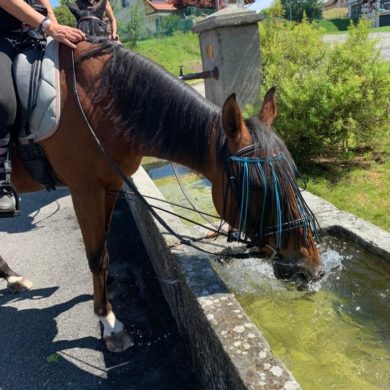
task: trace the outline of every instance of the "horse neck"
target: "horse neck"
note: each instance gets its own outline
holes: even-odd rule
[[[194,161],[188,153],[188,148],[180,154],[180,147],[178,145],[179,153],[172,154],[161,148],[157,149],[153,147],[154,148],[148,148],[140,153],[143,155],[154,157],[165,160],[171,161],[187,167],[201,174],[211,181],[215,177],[216,173],[222,165],[219,161],[217,153],[218,148],[213,136],[212,135],[212,140],[208,146],[207,151],[205,152],[201,161]]]
[[[143,144],[141,154],[155,157],[178,163],[188,167],[200,173],[209,179],[213,177],[220,166],[218,155],[219,143],[221,137],[220,118],[219,110],[209,113],[207,103],[202,102],[197,115],[193,120],[191,124],[192,128],[192,132],[188,130],[185,120],[180,119],[190,117],[192,112],[191,104],[187,104],[178,120],[163,131],[165,135],[168,134],[172,141],[168,148],[157,141],[152,144],[144,140],[142,130],[140,136],[140,143]],[[203,118],[207,116],[213,117],[207,124],[201,119],[197,122],[197,118]],[[199,139],[203,140],[204,146],[202,147]],[[152,138],[158,138],[158,134],[154,134]],[[200,103],[195,100],[194,105]],[[204,109],[204,114],[201,110]]]

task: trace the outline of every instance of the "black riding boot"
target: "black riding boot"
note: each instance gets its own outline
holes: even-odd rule
[[[2,146],[0,144],[0,218],[17,216],[19,213],[19,199],[15,189],[11,183],[10,179],[12,170],[11,166],[11,162],[9,159],[9,152],[8,147]]]

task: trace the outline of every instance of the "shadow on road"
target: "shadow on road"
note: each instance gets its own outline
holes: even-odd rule
[[[109,237],[109,248],[111,255],[110,273],[112,280],[111,290],[115,292],[116,297],[111,300],[118,317],[125,325],[134,342],[134,346],[120,355],[111,353],[104,348],[102,341],[92,336],[69,340],[53,341],[58,334],[57,323],[58,318],[77,305],[92,299],[90,295],[81,295],[60,304],[43,308],[24,308],[24,301],[47,299],[58,290],[58,287],[35,289],[21,295],[10,295],[4,290],[0,290],[0,388],[4,390],[17,389],[60,389],[64,388],[93,389],[97,387],[110,389],[161,390],[197,390],[202,388],[191,370],[191,365],[186,350],[164,298],[126,202],[119,201],[114,212],[111,231]],[[89,354],[100,355],[101,364],[94,365],[94,359],[88,359]],[[18,309],[11,306],[13,302],[18,302]],[[81,349],[81,353],[73,352]],[[85,349],[87,356],[83,355]]]
[[[63,188],[52,191],[42,191],[34,194],[34,196],[26,195],[21,194],[21,217],[11,218],[0,218],[0,231],[10,233],[20,233],[28,231],[36,227],[36,224],[47,218],[53,216],[58,210],[60,206],[56,201],[58,199],[69,195],[69,189]],[[53,203],[53,210],[50,210],[50,214],[39,219],[42,207],[52,203]],[[34,217],[35,219],[35,223],[33,223]]]

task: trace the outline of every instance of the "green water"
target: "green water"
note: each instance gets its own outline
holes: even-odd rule
[[[390,263],[385,261],[342,241],[330,238],[321,250],[329,268],[338,267],[328,271],[327,279],[314,287],[319,291],[298,291],[295,286],[273,279],[271,266],[260,260],[250,259],[247,264],[239,260],[215,268],[235,294],[240,303],[252,320],[262,332],[269,343],[275,355],[279,357],[291,371],[303,388],[308,390],[341,389],[355,390],[382,389],[390,389]]]
[[[344,389],[349,390],[390,389],[390,262],[367,252],[347,242],[333,238],[327,238],[320,249],[328,271],[325,279],[313,287],[313,291],[298,291],[295,285],[274,279],[271,265],[265,260],[256,258],[238,259],[223,263],[215,262],[214,267],[226,284],[234,293],[246,312],[268,340],[275,355],[279,357],[291,371],[304,390]],[[210,192],[203,179],[196,175],[183,171],[183,182],[192,200],[198,207],[210,211],[212,207]],[[152,169],[152,176],[166,198],[175,202],[183,203],[184,199],[173,177],[167,177],[170,168],[157,166]]]
[[[176,179],[173,175],[173,171],[170,165],[165,162],[153,160],[148,163],[143,162],[143,166],[154,181],[165,198],[171,202],[190,207],[192,207],[187,201]],[[211,188],[209,182],[202,176],[182,166],[178,166],[181,181],[187,195],[196,208],[212,215],[217,215],[213,205],[211,194]],[[207,221],[197,213],[192,211],[186,210],[173,206],[175,212],[199,223],[207,223]],[[210,222],[218,224],[219,219],[207,217]],[[190,223],[183,219],[184,224],[189,225]]]

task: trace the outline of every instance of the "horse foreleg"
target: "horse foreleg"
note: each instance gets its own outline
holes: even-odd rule
[[[101,189],[94,188],[86,193],[76,193],[71,191],[75,210],[82,233],[89,265],[93,278],[94,300],[94,310],[103,326],[103,338],[109,351],[116,352],[121,352],[130,347],[133,343],[127,334],[122,323],[117,320],[107,296],[107,281],[109,261],[109,256],[107,248],[107,234],[110,222],[112,210],[115,203],[115,198],[111,196],[106,199],[105,192]]]
[[[31,289],[33,285],[31,281],[18,274],[10,268],[4,259],[0,256],[0,278],[4,278],[7,282],[7,286],[10,291],[17,293],[25,291]]]

